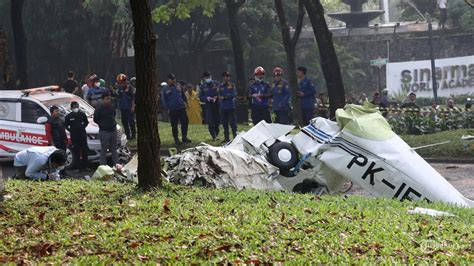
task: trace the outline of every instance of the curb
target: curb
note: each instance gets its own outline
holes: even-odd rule
[[[458,158],[423,158],[429,163],[435,163],[452,164],[474,164],[474,159]]]

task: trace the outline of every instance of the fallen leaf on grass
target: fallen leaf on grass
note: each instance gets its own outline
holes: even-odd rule
[[[358,245],[355,246],[353,246],[350,248],[350,252],[360,255],[362,255],[366,253],[368,251],[362,247]]]
[[[54,250],[54,245],[50,243],[45,242],[41,242],[36,245],[30,247],[30,251],[32,252],[34,256],[39,258],[41,257],[48,256],[52,255],[52,254]]]
[[[442,254],[446,256],[452,257],[453,255],[453,254],[445,250],[437,249],[438,250],[434,250],[427,253],[428,256],[432,258],[437,254]]]
[[[245,261],[245,264],[250,265],[261,265],[262,263],[260,260],[256,259],[253,259]]]
[[[72,251],[67,251],[66,254],[66,256],[71,257],[77,257],[77,254]]]
[[[111,194],[117,191],[113,190],[103,189],[102,191],[107,194]]]
[[[143,245],[143,242],[139,241],[134,241],[136,242],[131,242],[128,246],[129,248],[134,249]]]
[[[91,235],[87,235],[86,238],[87,240],[91,240],[96,238],[96,235],[90,234]]]
[[[38,219],[41,221],[44,221],[45,213],[46,212],[42,212],[38,215]]]
[[[171,211],[169,207],[170,200],[168,199],[170,198],[166,198],[163,205],[163,211],[165,214],[169,214]]]
[[[220,251],[229,252],[231,250],[232,246],[233,245],[228,244],[226,245],[224,245],[219,247],[215,249],[216,252]]]
[[[172,241],[174,238],[174,236],[171,235],[161,238],[165,241]]]

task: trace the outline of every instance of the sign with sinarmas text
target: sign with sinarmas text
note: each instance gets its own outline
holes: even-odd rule
[[[387,64],[387,89],[393,94],[415,92],[418,97],[433,97],[431,74],[431,63],[429,59],[422,61],[415,61],[392,63]],[[441,59],[435,60],[436,69],[437,91],[439,96],[449,97],[450,95],[454,95],[470,93],[474,93],[474,56],[467,56],[465,57],[460,57]]]

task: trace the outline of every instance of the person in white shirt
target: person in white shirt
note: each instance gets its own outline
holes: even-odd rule
[[[59,172],[63,170],[65,166],[67,158],[65,152],[53,146],[48,146],[44,147],[32,147],[19,152],[15,155],[14,162],[14,166],[16,170],[16,178],[28,178],[34,180],[59,180],[60,173]]]
[[[440,21],[439,19],[438,31],[439,29],[443,29],[445,28],[445,24],[447,20],[447,0],[438,0],[438,7],[440,11]]]
[[[81,87],[83,94],[83,99],[87,100],[86,97],[87,99],[88,92],[91,87],[93,87],[93,82],[92,80],[98,75],[92,74],[91,75],[87,75],[85,78],[85,84]]]

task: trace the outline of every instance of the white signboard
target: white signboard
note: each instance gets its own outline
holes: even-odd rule
[[[387,89],[393,94],[407,94],[414,91],[418,97],[433,97],[431,74],[431,60],[425,60],[423,61],[415,61],[392,63],[387,64]],[[474,56],[439,59],[435,60],[436,70],[436,76],[438,92],[438,96],[450,97],[450,95],[474,93]]]

